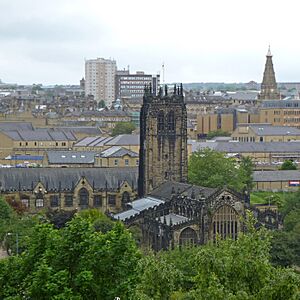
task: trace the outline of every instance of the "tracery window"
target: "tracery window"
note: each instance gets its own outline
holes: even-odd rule
[[[195,245],[197,242],[197,236],[196,231],[189,227],[187,227],[180,233],[179,244],[180,245]]]
[[[164,112],[162,111],[161,110],[158,114],[157,121],[157,131],[160,132],[164,131]]]
[[[230,237],[228,238],[236,239],[238,235],[239,227],[239,216],[235,210],[231,207],[227,205],[222,205],[216,212],[213,217],[212,222],[212,229],[213,239],[215,240],[217,234],[222,238],[224,239]]]
[[[44,198],[42,192],[40,192],[36,195],[35,205],[38,209],[39,208],[44,206]]]
[[[79,191],[79,205],[82,206],[88,206],[89,200],[89,194],[86,188],[81,188]]]
[[[168,130],[170,131],[174,131],[175,129],[175,120],[174,111],[170,111],[168,114]]]

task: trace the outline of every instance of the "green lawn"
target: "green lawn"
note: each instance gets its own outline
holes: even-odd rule
[[[261,191],[257,192],[251,192],[250,197],[250,203],[253,204],[263,204],[268,203],[270,198],[275,197],[279,197],[282,203],[286,202],[285,201],[285,197],[287,197],[293,192],[274,192],[264,191]]]

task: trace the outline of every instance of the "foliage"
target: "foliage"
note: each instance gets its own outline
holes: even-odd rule
[[[284,217],[283,230],[275,233],[272,242],[271,257],[272,255],[272,262],[277,265],[286,266],[300,266],[300,190],[295,193],[291,193],[286,196],[284,201],[280,210]]]
[[[252,188],[252,170],[253,166],[250,158],[242,158],[240,165],[238,165],[234,159],[226,157],[225,154],[209,149],[205,149],[193,153],[189,160],[189,182],[195,184],[208,187],[220,187],[227,186],[238,191],[243,191]]]
[[[119,223],[115,223],[112,229],[105,233],[96,230],[91,218],[78,214],[64,227],[58,230],[53,225],[44,223],[36,226],[32,235],[27,250],[20,256],[14,256],[0,262],[0,299],[5,298],[17,299],[21,296],[27,299],[112,299],[116,296],[122,295],[122,299],[128,299],[128,293],[136,280],[136,274],[135,270],[140,254],[130,233]]]
[[[27,207],[19,200],[17,200],[13,198],[7,198],[6,200],[7,202],[13,209],[17,214],[22,215],[26,210],[27,212]]]
[[[19,215],[3,198],[0,198],[0,242],[8,254],[16,253],[16,245],[18,241],[19,253],[23,251],[27,247],[28,243],[28,237],[33,230],[33,226],[39,222],[38,216]]]
[[[176,249],[169,252],[160,253],[155,256],[142,258],[140,264],[137,288],[133,294],[133,299],[202,299],[221,300],[267,299],[281,300],[288,299],[298,299],[300,295],[299,285],[300,277],[290,269],[281,269],[272,266],[269,260],[270,241],[271,237],[269,231],[263,228],[257,231],[254,227],[255,221],[249,213],[246,225],[248,229],[248,234],[240,234],[236,241],[230,239],[224,240],[219,240],[215,243],[209,243],[201,247]]]
[[[54,225],[54,227],[58,229],[64,227],[68,221],[70,221],[73,217],[76,212],[76,210],[67,211],[58,209],[60,210],[49,210],[46,212],[46,216],[50,223]]]
[[[89,220],[92,222],[94,227],[96,231],[100,231],[103,233],[105,233],[109,231],[113,228],[114,224],[114,222],[110,219],[107,216],[97,209],[91,209],[87,210],[84,210],[79,213],[80,216]]]
[[[12,218],[13,214],[13,210],[9,204],[1,197],[0,198],[0,221],[6,221]]]
[[[215,130],[217,131],[211,131],[207,134],[206,138],[209,140],[214,138],[215,137],[226,137],[230,136],[230,133],[225,131],[219,130]]]
[[[251,191],[250,198],[251,204],[267,204],[270,200],[270,204],[279,204],[279,206],[283,207],[286,202],[286,200],[289,196],[295,194],[292,192],[282,192],[262,191],[253,191],[252,193]]]
[[[136,128],[134,123],[130,122],[118,122],[114,128],[113,128],[112,132],[112,136],[120,135],[121,134],[131,134],[135,129]]]
[[[106,105],[104,100],[100,100],[98,104],[98,108],[105,108]]]
[[[281,164],[280,170],[297,170],[297,165],[291,160],[285,160],[282,165]]]

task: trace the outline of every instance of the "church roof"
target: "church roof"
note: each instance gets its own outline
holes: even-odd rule
[[[147,209],[152,208],[161,204],[165,201],[149,196],[134,201],[130,203],[128,203],[129,207],[131,207],[130,209],[117,214],[113,216],[116,219],[124,221],[125,220],[139,214],[142,211]]]
[[[169,181],[162,184],[157,188],[150,193],[151,196],[164,200],[170,200],[174,192],[176,193],[174,194],[184,194],[189,197],[191,197],[193,193],[197,196],[197,195],[201,194],[202,195],[206,198],[213,194],[218,189],[214,188],[203,187],[199,186],[185,183],[173,182]]]
[[[87,180],[90,185],[94,185],[95,189],[103,189],[107,187],[109,189],[117,189],[122,181],[126,181],[130,184],[134,184],[134,187],[137,187],[138,172],[137,168],[126,168],[23,168],[25,169],[20,168],[0,169],[0,188],[2,191],[17,190],[32,190],[32,186],[35,186],[39,181],[49,190],[58,190],[60,185],[61,190],[71,190],[83,176]]]

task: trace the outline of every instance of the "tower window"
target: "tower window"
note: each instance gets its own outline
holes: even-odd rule
[[[162,111],[160,111],[158,115],[157,122],[157,128],[158,132],[164,131],[164,112]]]
[[[168,130],[173,131],[175,130],[175,122],[174,111],[170,111],[168,115]]]

